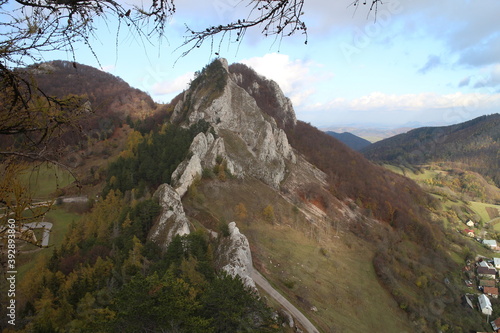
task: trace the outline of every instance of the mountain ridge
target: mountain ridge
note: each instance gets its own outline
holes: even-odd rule
[[[477,172],[490,179],[498,186],[500,185],[500,167],[498,153],[500,146],[500,114],[486,115],[458,124],[440,127],[423,127],[380,141],[364,149],[362,153],[372,160],[403,164],[416,165],[432,162],[448,162],[459,163],[472,171]]]

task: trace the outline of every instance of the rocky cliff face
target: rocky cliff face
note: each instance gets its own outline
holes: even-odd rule
[[[164,250],[166,250],[168,246],[176,235],[185,235],[190,233],[189,222],[184,212],[184,209],[179,195],[169,184],[162,184],[157,190],[154,195],[158,199],[162,209],[159,219],[151,229],[149,236],[149,239],[156,243]]]
[[[219,70],[225,72],[223,78],[226,82],[219,83],[224,86],[219,96],[211,101],[207,100],[207,86],[215,84],[208,77],[204,80],[193,90],[186,91],[183,99],[176,105],[172,121],[179,121],[184,118],[187,125],[191,125],[202,119],[210,123],[216,132],[217,140],[209,134],[197,137],[191,148],[192,156],[190,160],[182,164],[175,173],[176,184],[179,194],[183,195],[195,174],[205,167],[213,167],[216,156],[221,156],[226,161],[228,170],[236,177],[253,176],[277,189],[287,173],[287,164],[296,162],[296,157],[283,130],[278,127],[275,120],[260,109],[254,98],[244,89],[237,84],[238,77],[229,73],[226,59],[218,59]],[[287,107],[288,117],[296,119],[290,103],[281,93],[283,105]],[[281,91],[277,86],[272,88]]]
[[[238,275],[246,286],[254,289],[256,288],[255,283],[250,275],[253,269],[252,257],[248,240],[245,235],[242,234],[236,226],[235,221],[228,224],[229,230],[229,236],[223,237],[219,246],[216,252],[216,266],[225,271],[233,277]]]
[[[283,188],[285,198],[290,201],[298,200],[294,196],[307,183],[318,183],[326,187],[325,175],[294,152],[282,127],[286,124],[291,127],[297,122],[290,100],[285,97],[276,83],[262,78],[252,71],[248,75],[237,71],[230,73],[225,59],[218,59],[196,79],[175,107],[172,117],[172,122],[188,127],[202,120],[211,124],[212,130],[197,135],[191,144],[189,157],[179,165],[172,175],[172,188],[166,186],[161,190],[163,201],[164,212],[151,237],[157,240],[163,239],[168,244],[174,235],[186,233],[190,230],[181,209],[169,210],[173,202],[178,202],[197,178],[201,176],[204,169],[211,169],[223,159],[227,171],[237,178],[253,177],[276,189]],[[325,213],[313,205],[303,211],[313,221],[324,218]],[[257,100],[262,99],[265,94],[272,103],[272,110],[263,110],[264,105],[259,106]],[[233,224],[234,238],[244,237]],[[244,246],[247,239],[233,242]],[[233,273],[238,270],[234,268],[227,268]],[[276,119],[282,125],[278,126]],[[237,256],[242,259],[245,255]]]
[[[257,73],[252,69],[242,64],[232,64],[229,68],[233,81],[245,90],[248,94],[254,98],[260,108],[267,114],[272,116],[276,121],[280,128],[291,127],[295,126],[297,121],[293,107],[290,99],[285,96],[277,83],[262,76]]]

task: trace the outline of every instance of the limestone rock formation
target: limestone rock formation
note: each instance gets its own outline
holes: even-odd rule
[[[151,229],[149,236],[149,239],[156,243],[164,250],[166,250],[168,246],[176,235],[185,235],[190,233],[189,222],[185,214],[181,199],[178,193],[168,184],[162,184],[157,190],[154,195],[154,197],[158,198],[162,209],[159,219]]]
[[[229,236],[223,238],[216,252],[216,266],[225,271],[233,277],[237,275],[241,278],[245,286],[255,289],[255,283],[250,276],[253,269],[252,257],[248,240],[245,235],[242,234],[236,226],[235,221],[228,224],[229,230]]]
[[[193,154],[190,161],[183,164],[173,178],[178,180],[176,187],[181,196],[185,193],[195,173],[201,173],[200,168],[213,166],[213,158],[220,155],[226,162],[229,170],[234,176],[241,177],[246,175],[256,177],[276,189],[287,175],[287,164],[296,162],[296,157],[287,139],[285,132],[277,126],[276,121],[261,110],[252,96],[235,82],[235,77],[229,74],[226,59],[219,59],[221,71],[227,71],[222,83],[224,87],[219,96],[211,101],[207,100],[206,92],[213,83],[209,77],[192,91],[185,92],[183,99],[175,106],[172,118],[176,121],[186,119],[188,126],[197,122],[202,119],[210,123],[214,129],[218,137],[212,142],[207,138],[198,137],[193,143],[191,150]],[[279,100],[294,120],[295,116],[289,100],[284,97],[278,86],[274,83],[273,89],[281,94]],[[199,157],[199,162],[194,156]],[[184,107],[189,104],[189,108]]]
[[[226,160],[226,169],[232,174],[238,174],[230,160],[228,160],[223,139],[219,138],[215,139],[211,133],[199,133],[194,139],[189,150],[191,157],[180,164],[173,173],[171,178],[176,191],[179,195],[181,197],[187,192],[188,188],[196,178],[201,176],[204,168],[212,169],[216,165],[218,156],[222,159]]]
[[[284,95],[284,93],[276,82],[268,79],[242,64],[232,65],[231,75],[234,82],[247,91],[247,93],[257,100],[265,101],[267,110],[263,110],[268,114],[272,114],[278,123],[279,127],[282,128],[289,126],[295,126],[297,122],[296,116],[290,99]]]

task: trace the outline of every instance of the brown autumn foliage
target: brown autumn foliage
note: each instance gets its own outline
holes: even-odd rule
[[[120,78],[92,67],[59,60],[31,66],[30,73],[41,91],[46,95],[61,98],[71,95],[82,96],[88,100],[88,105],[93,112],[79,122],[82,133],[73,132],[65,134],[64,141],[68,144],[77,144],[83,139],[82,134],[94,139],[103,139],[111,136],[115,129],[125,122],[125,118],[138,119],[143,119],[155,113],[157,106],[149,95],[131,86]]]
[[[285,129],[290,144],[311,162],[327,174],[331,193],[341,199],[349,198],[356,202],[367,214],[409,234],[417,241],[435,242],[426,207],[437,205],[435,201],[428,195],[422,191],[416,183],[402,176],[397,175],[371,162],[339,141],[309,124],[299,120],[295,126],[286,120],[290,119],[280,107],[275,94],[269,81],[258,74],[252,69],[243,64],[232,64],[229,68],[231,73],[238,75],[238,84],[255,98],[257,104],[262,110],[275,119],[279,127]]]
[[[332,137],[315,128],[309,124],[299,121],[294,128],[287,128],[288,138],[293,147],[305,155],[308,160],[321,169],[327,174],[331,192],[341,199],[349,198],[357,202],[363,208],[376,218],[383,221],[416,237],[415,241],[422,240],[433,242],[433,233],[427,222],[428,218],[426,208],[435,204],[432,198],[423,192],[413,181],[390,172],[368,161],[360,154],[352,150]],[[314,145],[315,149],[308,149]]]

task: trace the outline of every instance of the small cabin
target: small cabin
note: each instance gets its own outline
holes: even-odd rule
[[[478,297],[479,306],[482,313],[486,315],[492,315],[492,311],[493,312],[491,303],[489,299],[486,295],[482,294]]]

